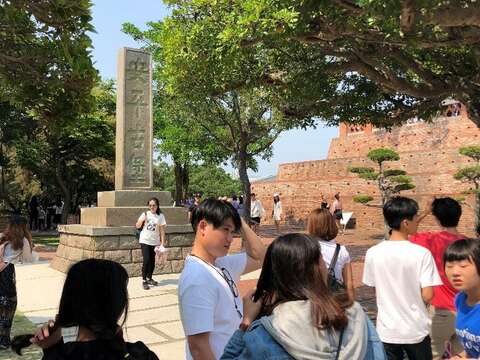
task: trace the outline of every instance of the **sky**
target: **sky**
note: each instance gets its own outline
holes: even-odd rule
[[[121,32],[123,22],[130,22],[144,30],[147,22],[160,20],[168,14],[168,10],[160,0],[94,0],[92,9],[93,21],[96,32],[91,34],[94,48],[92,53],[96,67],[104,79],[116,79],[116,62],[118,50],[122,47],[139,47],[140,45]],[[297,129],[283,132],[273,145],[273,157],[268,161],[259,159],[258,173],[249,172],[250,178],[261,178],[276,175],[279,164],[293,162],[326,159],[329,145],[331,139],[338,136],[338,127],[325,127],[321,125],[314,129],[301,130]],[[227,171],[234,174],[234,170],[230,167],[226,167]]]

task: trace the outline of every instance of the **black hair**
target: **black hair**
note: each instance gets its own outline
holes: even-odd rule
[[[319,329],[327,329],[334,328],[338,330],[345,328],[348,322],[345,310],[352,305],[352,301],[347,296],[337,297],[329,290],[324,280],[325,276],[320,266],[321,252],[318,241],[305,234],[299,233],[292,233],[280,236],[273,241],[267,249],[264,261],[254,296],[255,301],[262,300],[262,307],[260,316],[269,315],[277,305],[288,301],[309,300],[312,306],[312,321]]]
[[[462,210],[461,206],[459,202],[449,197],[443,198],[438,198],[433,201],[431,207],[432,213],[438,220],[443,227],[456,227],[462,214]]]
[[[123,358],[126,353],[126,345],[122,336],[121,328],[126,322],[129,305],[127,285],[129,279],[126,270],[119,264],[113,261],[100,259],[87,259],[78,262],[71,266],[67,274],[63,288],[57,317],[55,323],[55,328],[77,326],[81,326],[92,332],[97,340],[102,340],[111,349],[112,353],[119,354],[119,358]],[[12,349],[20,354],[22,348],[30,345],[29,339],[34,335],[19,335],[12,340]],[[124,314],[121,324],[118,322]]]
[[[237,211],[232,204],[226,201],[210,198],[201,202],[200,205],[193,210],[191,218],[191,224],[194,232],[196,232],[198,225],[201,220],[204,220],[214,226],[214,228],[218,228],[224,224],[227,219],[232,219],[235,227],[235,231],[238,231],[241,227],[241,220]]]
[[[157,207],[157,209],[156,214],[159,215],[162,213],[160,209],[159,201],[158,198],[154,197],[153,197],[149,199],[147,203],[147,206],[149,206],[150,201],[154,201],[156,203]]]
[[[410,198],[399,196],[394,197],[387,201],[383,207],[383,214],[386,221],[389,227],[395,230],[400,230],[400,226],[402,221],[406,219],[413,220],[413,217],[417,214],[419,209],[418,204],[416,201]]]
[[[449,262],[467,260],[476,265],[477,272],[480,276],[480,239],[469,238],[465,238],[456,241],[448,246],[443,257],[444,267],[448,261]]]
[[[232,200],[236,201],[237,199],[238,201],[237,195],[233,195],[232,198]]]
[[[242,195],[240,195],[239,198],[239,204],[243,204],[244,203],[244,199]]]

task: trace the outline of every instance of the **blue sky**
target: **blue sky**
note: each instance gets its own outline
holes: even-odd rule
[[[138,47],[137,43],[121,32],[121,27],[124,22],[130,22],[143,29],[148,21],[158,21],[168,14],[168,10],[160,0],[93,0],[93,22],[97,33],[91,34],[94,47],[93,54],[95,65],[103,78],[116,78],[116,61],[118,49],[124,46],[129,47]],[[276,174],[279,164],[290,162],[323,159],[327,156],[330,140],[338,135],[338,128],[326,128],[320,125],[317,129],[299,130],[293,130],[283,133],[274,144],[274,155],[270,161],[259,160],[259,172],[250,174],[253,178],[270,176]],[[229,172],[233,170],[228,167]]]

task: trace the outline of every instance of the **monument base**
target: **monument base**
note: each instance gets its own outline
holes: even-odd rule
[[[120,263],[127,271],[130,277],[141,276],[141,272],[143,259],[139,243],[134,234],[133,226],[104,227],[88,225],[59,225],[60,243],[57,249],[55,257],[51,263],[51,267],[65,273],[73,263],[89,258],[108,259]],[[154,274],[178,273],[182,271],[185,257],[191,252],[191,246],[193,242],[194,236],[190,225],[167,225],[166,229],[167,251],[167,261],[161,264],[157,263],[155,267]]]

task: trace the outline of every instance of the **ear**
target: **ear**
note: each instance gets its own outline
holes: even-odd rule
[[[198,223],[197,229],[197,233],[198,232],[203,235],[208,225],[207,221],[203,219]]]

